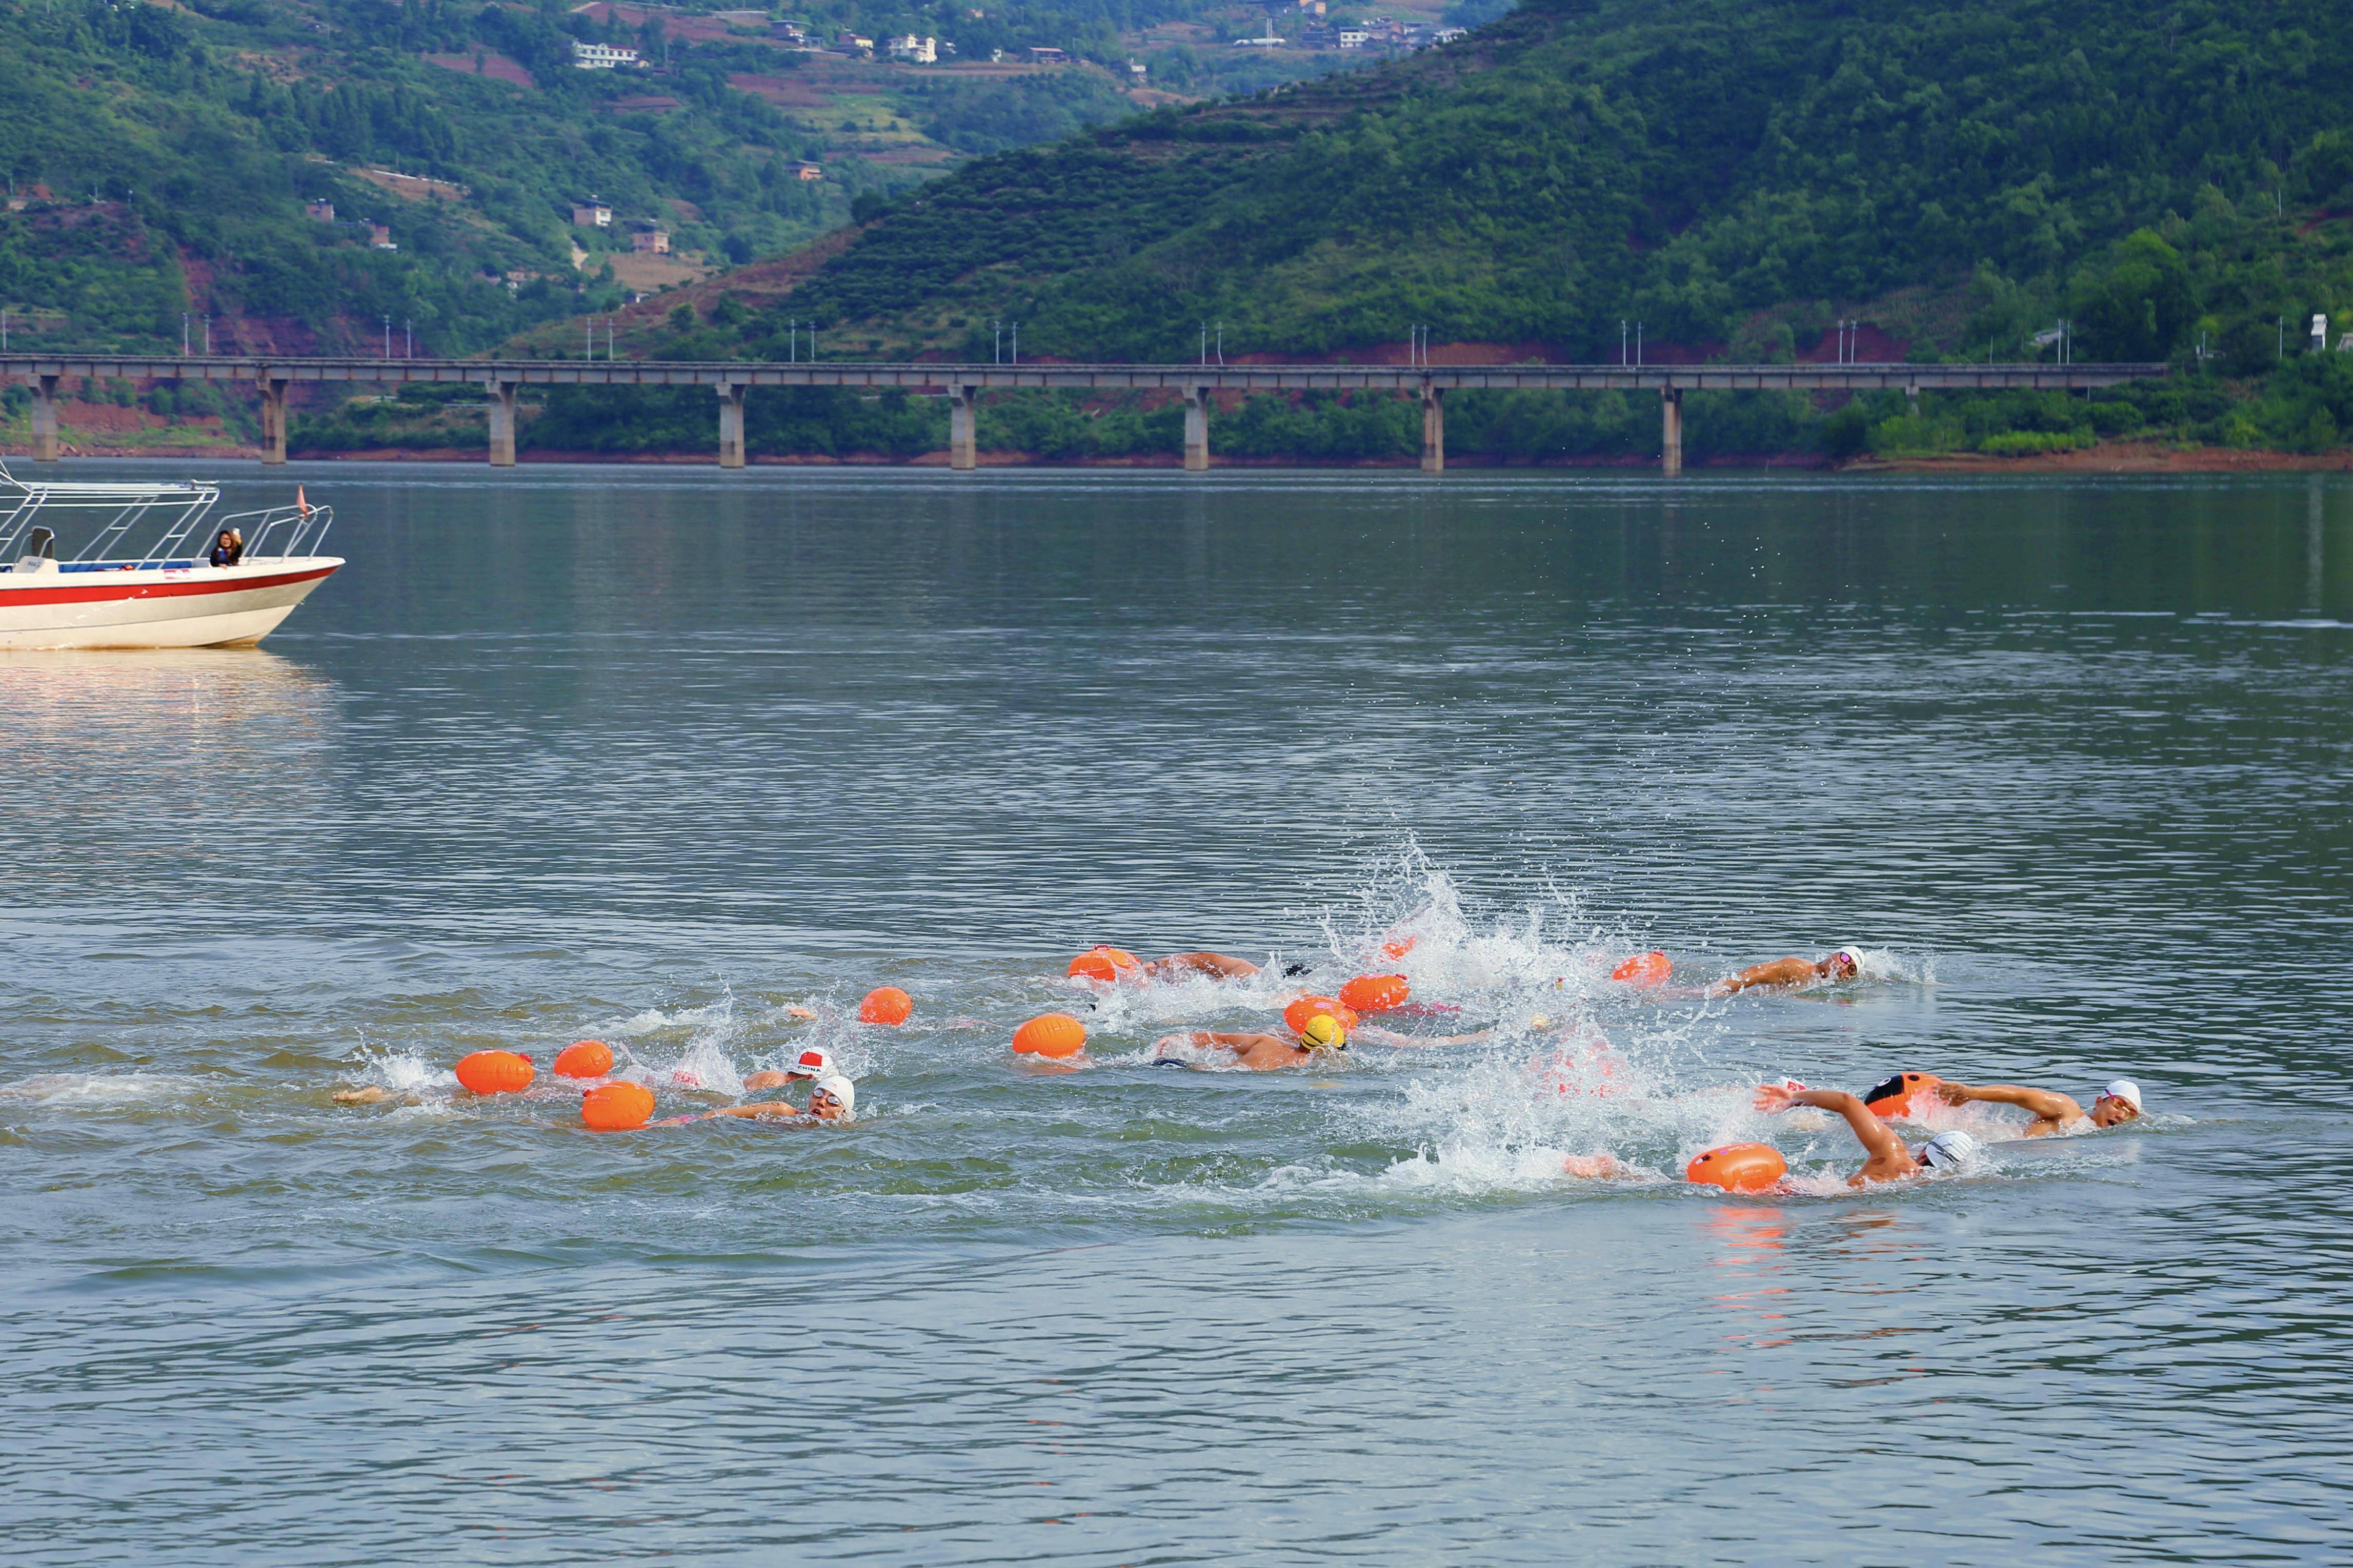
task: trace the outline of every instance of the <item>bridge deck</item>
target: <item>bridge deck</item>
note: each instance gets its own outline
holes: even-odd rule
[[[0,377],[26,381],[34,389],[33,431],[36,459],[55,461],[60,449],[54,397],[65,377],[251,382],[260,388],[264,463],[285,462],[289,387],[299,382],[480,384],[488,394],[489,459],[494,467],[514,464],[518,389],[529,385],[706,386],[717,393],[720,466],[745,466],[744,394],[754,386],[885,387],[946,395],[950,402],[950,465],[960,470],[976,467],[975,398],[981,390],[1164,390],[1181,394],[1186,405],[1184,467],[1198,471],[1209,467],[1208,424],[1215,393],[1367,389],[1417,395],[1422,405],[1422,468],[1435,474],[1444,468],[1443,398],[1455,391],[1650,391],[1662,405],[1662,468],[1672,478],[1682,470],[1682,402],[1688,392],[1724,390],[1904,390],[2085,389],[2167,375],[2163,363],[1570,365],[1138,364],[703,362],[0,354]]]
[[[1667,365],[1563,364],[1454,365],[1026,363],[1018,365],[824,361],[812,363],[512,360],[11,354],[0,357],[0,376],[26,381],[64,376],[191,379],[237,382],[451,383],[486,385],[818,386],[946,390],[950,388],[1263,391],[1370,389],[1409,392],[1472,390],[1973,390],[2099,387],[2168,374],[2165,363],[1999,364],[1814,363]]]

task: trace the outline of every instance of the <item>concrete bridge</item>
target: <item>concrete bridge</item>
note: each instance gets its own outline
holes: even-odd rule
[[[1683,467],[1682,402],[1694,390],[1903,390],[2083,389],[2166,376],[2166,363],[1998,364],[1834,363],[1663,365],[1278,365],[965,364],[828,361],[809,363],[215,357],[14,354],[0,357],[0,376],[32,388],[35,457],[54,461],[59,454],[55,397],[61,378],[174,379],[254,384],[260,391],[265,464],[286,461],[287,392],[295,383],[459,384],[482,386],[488,397],[490,462],[501,468],[515,463],[516,396],[522,386],[709,386],[716,394],[720,467],[744,467],[744,405],[748,389],[767,386],[894,388],[947,397],[950,405],[950,464],[960,471],[976,467],[975,409],[979,393],[989,390],[1160,390],[1178,393],[1185,402],[1184,467],[1190,472],[1209,468],[1209,415],[1214,394],[1330,390],[1383,391],[1418,395],[1423,413],[1422,470],[1444,470],[1443,398],[1459,390],[1652,391],[1662,399],[1662,471],[1679,475]]]

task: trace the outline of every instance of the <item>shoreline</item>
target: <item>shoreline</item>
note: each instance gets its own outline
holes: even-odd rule
[[[2005,456],[1968,453],[1863,458],[1839,464],[1817,453],[1727,454],[1687,460],[1687,470],[1779,468],[1855,474],[2209,473],[2353,471],[2353,447],[2316,454],[2143,442],[2109,442],[2070,451]],[[1656,455],[1535,459],[1466,453],[1447,457],[1448,471],[1595,471],[1656,470]],[[62,455],[79,459],[129,458],[197,459],[259,463],[261,448],[253,446],[69,444]],[[1177,452],[1085,458],[1047,458],[1021,452],[987,451],[977,454],[978,467],[1058,469],[1181,469]],[[716,467],[716,452],[617,453],[542,449],[517,453],[518,465]],[[327,451],[289,449],[290,461],[489,465],[486,449],[390,447]],[[882,453],[749,455],[747,467],[946,468],[949,456],[943,448],[906,458]],[[1316,461],[1293,457],[1213,456],[1212,468],[1319,471],[1419,471],[1416,457]],[[0,443],[0,460],[31,460],[29,444]]]

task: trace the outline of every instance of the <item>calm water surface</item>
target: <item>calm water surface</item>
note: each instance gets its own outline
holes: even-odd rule
[[[1630,479],[442,469],[333,467],[233,481],[231,500],[332,500],[348,566],[259,652],[0,657],[0,1140],[7,1554],[17,1563],[565,1563],[649,1557],[909,1563],[2306,1563],[2342,1552],[2348,1526],[2344,994],[2353,981],[2353,485],[2313,480]],[[1141,1065],[1167,1028],[1264,1021],[1297,983],[1077,992],[1060,975],[1080,947],[1216,948],[1345,980],[1402,923],[1424,1033],[1493,1033],[1449,1047],[1360,1047],[1319,1074],[1183,1073]],[[2153,1114],[2099,1137],[2000,1144],[1968,1175],[1850,1194],[1841,1128],[1750,1111],[1743,1087],[1767,1073],[1854,1089],[1900,1068],[2091,1092],[2118,1072],[2139,1079]],[[580,1131],[568,1090],[472,1103],[448,1071],[471,1048],[552,1049],[586,1034],[614,1041],[674,1113],[725,1103],[747,1073],[820,1039],[860,1073],[857,1125]],[[1698,984],[1728,966],[1857,940],[1870,975],[1831,993],[1702,1001]],[[1736,1201],[1674,1180],[1691,1153],[1749,1137],[1777,1141],[1808,1190]],[[1052,1072],[1008,1051],[1013,1025],[1054,1008],[1087,1012],[1088,1065]],[[1551,1067],[1567,1032],[1620,1054],[1611,1094]],[[1654,944],[1679,961],[1664,994],[1609,983],[1608,963]],[[859,994],[888,982],[918,998],[904,1029],[849,1022]],[[1647,1173],[1622,1184],[1564,1180],[1560,1156],[1601,1150]],[[332,1091],[366,1083],[409,1103],[339,1108]]]

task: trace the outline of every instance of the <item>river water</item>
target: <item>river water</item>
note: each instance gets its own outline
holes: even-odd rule
[[[449,468],[342,465],[234,479],[233,503],[330,500],[347,567],[259,651],[0,658],[1,1082],[9,1557],[17,1563],[566,1563],[618,1559],[1120,1563],[2315,1562],[2342,1549],[2348,1525],[2344,994],[2352,982],[2353,487],[2333,479],[1604,479]],[[1856,1194],[1842,1127],[1749,1109],[1760,1076],[1856,1089],[1902,1068],[2092,1094],[2117,1073],[2142,1084],[2150,1115],[2094,1137],[2001,1143],[2007,1112],[1949,1111],[1989,1141],[1967,1173]],[[727,1104],[744,1075],[818,1040],[858,1073],[860,1121],[826,1130],[726,1121],[591,1135],[567,1088],[474,1102],[449,1074],[470,1049],[552,1050],[586,1035],[612,1041],[670,1115]],[[1260,1075],[1147,1069],[1154,1038],[1179,1026],[1246,1026],[1367,966],[1404,971],[1427,1010],[1398,1026],[1456,1045],[1358,1045],[1330,1069]],[[1092,942],[1307,965],[1303,978],[1082,990],[1062,969]],[[1859,984],[1709,1001],[1698,986],[1730,966],[1853,941],[1869,950]],[[1776,1141],[1800,1178],[1793,1196],[1733,1198],[1676,1179],[1693,1152],[1744,1138]],[[1044,1010],[1082,1012],[1093,1037],[1074,1071],[1009,1053],[1012,1026]],[[890,983],[917,1000],[903,1028],[855,1024],[857,997]],[[1611,963],[1655,945],[1678,963],[1663,989],[1609,982]],[[1614,1152],[1631,1179],[1570,1181],[1564,1154]]]

